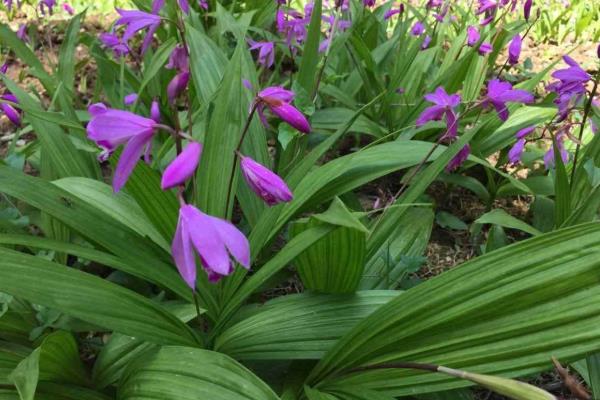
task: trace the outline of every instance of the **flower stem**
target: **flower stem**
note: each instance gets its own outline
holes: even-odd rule
[[[259,100],[254,100],[252,104],[251,110],[244,126],[242,132],[240,139],[236,148],[234,151],[234,163],[232,168],[228,185],[226,208],[225,216],[229,215],[229,210],[230,204],[233,188],[233,183],[237,166],[239,155],[240,150],[253,118],[257,110],[259,104]]]
[[[600,80],[600,69],[596,75],[594,82],[593,87],[584,109],[584,113],[580,128],[578,139],[578,143],[576,144],[576,148],[574,156],[573,165],[571,173],[570,185],[572,189],[576,170],[580,148],[582,141],[583,137],[583,133],[587,119],[590,113],[593,100],[596,94]]]
[[[321,67],[318,72],[316,84],[312,94],[313,103],[316,98],[318,91],[327,63],[332,44],[337,29],[339,18],[338,10],[336,7],[334,10],[334,19],[331,30],[325,53]]]

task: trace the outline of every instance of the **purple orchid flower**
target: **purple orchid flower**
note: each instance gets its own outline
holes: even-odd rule
[[[13,124],[17,127],[21,125],[21,117],[18,109],[14,106],[8,103],[0,102],[0,109]],[[10,102],[14,104],[18,104],[19,102],[17,98],[12,93],[8,93],[1,96],[0,95],[0,99]]]
[[[558,148],[559,153],[561,157],[563,164],[566,164],[569,160],[569,154],[564,145],[564,141],[567,135],[566,129],[570,129],[570,125],[567,125],[558,132],[555,137],[555,141]],[[546,169],[554,168],[555,164],[554,144],[552,144],[549,149],[544,155],[543,159]]]
[[[71,5],[67,3],[63,3],[62,7],[64,11],[68,13],[68,14],[72,16],[75,14],[75,10],[74,9]]]
[[[161,117],[160,106],[158,102],[157,101],[153,101],[151,105],[150,116],[151,114],[151,119],[155,121],[156,123],[160,123],[161,121]]]
[[[521,160],[521,158],[525,148],[526,141],[525,137],[532,133],[535,129],[535,126],[531,126],[519,130],[516,134],[517,141],[511,148],[508,153],[508,157],[510,164],[514,165],[518,164]]]
[[[99,103],[88,107],[92,118],[87,127],[88,138],[92,140],[108,154],[116,149],[119,145],[124,144],[125,146],[115,170],[113,181],[113,188],[116,193],[124,186],[143,152],[147,163],[150,159],[151,143],[157,128],[157,122],[151,119],[145,118],[130,112],[108,108],[103,104]]]
[[[99,37],[100,40],[105,47],[112,50],[114,54],[117,58],[123,57],[129,53],[129,47],[124,43],[122,41],[117,35],[110,33],[102,33]]]
[[[363,5],[366,7],[374,7],[376,3],[376,0],[363,0]]]
[[[183,45],[179,44],[173,50],[170,55],[169,60],[165,68],[170,69],[174,69],[178,70],[182,72],[189,71],[189,57],[187,49]]]
[[[209,5],[207,1],[205,0],[199,0],[199,4],[202,9],[207,10],[209,9]]]
[[[47,11],[49,15],[53,15],[54,8],[56,5],[56,0],[41,0],[38,5],[39,8],[42,15],[46,15]]]
[[[450,172],[455,170],[459,168],[468,158],[471,152],[471,149],[469,144],[467,144],[460,150],[454,158],[450,160],[450,161],[445,168],[446,172]]]
[[[506,103],[509,102],[513,102],[527,104],[533,103],[534,97],[532,94],[524,90],[518,89],[513,89],[511,84],[507,82],[503,82],[497,79],[488,81],[487,94],[482,103],[483,106],[492,105],[496,110],[499,117],[502,121],[506,121],[508,119],[509,113]]]
[[[525,2],[523,8],[524,17],[526,21],[529,21],[531,9],[533,2],[533,0],[525,0]]]
[[[559,80],[548,85],[547,89],[557,93],[557,97],[553,102],[558,106],[559,112],[559,121],[563,120],[568,116],[569,110],[582,99],[586,92],[586,83],[591,80],[591,76],[586,71],[581,68],[577,62],[570,57],[565,55],[563,59],[570,67],[553,72],[552,77]]]
[[[3,4],[4,3],[6,7],[8,12],[11,12],[12,10],[13,4],[13,0],[3,0]]]
[[[268,107],[271,112],[285,122],[299,131],[305,133],[309,133],[311,129],[310,124],[301,112],[291,105],[289,103],[294,99],[294,93],[280,87],[269,87],[258,93],[257,100],[260,102],[257,109],[261,120],[267,127],[265,116],[264,118],[264,106]]]
[[[138,94],[136,93],[132,93],[124,97],[124,103],[126,106],[130,106],[134,104],[138,99]]]
[[[267,168],[248,157],[241,156],[241,167],[244,177],[250,188],[270,206],[273,206],[283,202],[288,202],[292,200],[293,196],[284,180]]]
[[[21,40],[25,42],[28,42],[29,40],[27,33],[27,25],[25,24],[20,24],[16,33],[16,36]]]
[[[521,51],[522,41],[522,37],[518,34],[516,34],[511,41],[511,42],[508,49],[509,53],[508,61],[510,65],[514,65],[518,63]]]
[[[173,104],[176,100],[183,92],[187,88],[189,81],[190,77],[190,73],[188,71],[184,71],[177,74],[171,81],[168,85],[167,89],[167,93],[169,101]]]
[[[473,47],[480,39],[480,34],[477,28],[473,26],[468,26],[467,29],[467,44],[469,47]]]
[[[6,75],[5,74],[8,72],[9,66],[8,62],[4,62],[0,67],[0,74]]]
[[[404,13],[405,9],[404,4],[401,3],[398,7],[399,8],[394,8],[387,11],[386,12],[384,15],[384,20],[388,20],[389,19],[393,16],[399,14],[397,15],[401,15]]]
[[[269,41],[263,42],[258,42],[248,39],[248,43],[250,44],[250,50],[259,50],[258,61],[259,64],[269,69],[274,63],[275,52],[274,43]]]
[[[431,36],[427,35],[426,35],[421,46],[421,50],[424,50],[428,48],[430,44],[432,39]]]
[[[186,0],[178,0],[178,3],[181,10],[187,15],[191,14],[190,13],[190,5],[188,1]]]
[[[436,8],[442,5],[442,0],[428,0],[428,1],[426,4],[426,8],[429,9]]]
[[[172,252],[175,263],[181,276],[190,288],[195,289],[196,277],[196,266],[194,250],[198,253],[201,263],[207,274],[210,282],[216,283],[223,277],[231,274],[233,270],[232,257],[244,267],[249,270],[250,262],[250,249],[248,240],[241,231],[228,221],[217,218],[204,213],[190,205],[181,205],[178,223],[172,245]]]
[[[411,30],[411,34],[414,36],[420,36],[425,30],[423,23],[419,21],[417,21],[413,26]]]
[[[491,43],[487,42],[485,42],[481,44],[478,50],[479,54],[483,56],[492,52],[493,51],[493,47]]]
[[[123,25],[126,27],[123,36],[123,41],[127,42],[138,32],[147,28],[147,31],[141,47],[141,53],[144,54],[151,44],[154,34],[160,25],[161,21],[161,17],[158,15],[164,3],[164,0],[155,0],[153,3],[153,8],[152,13],[149,13],[137,10],[125,10],[117,8],[120,18],[115,22],[115,26]]]
[[[167,190],[179,186],[184,185],[186,181],[192,177],[199,163],[203,148],[201,144],[197,142],[191,142],[186,147],[167,167],[162,175],[161,186],[162,190]]]
[[[419,127],[430,121],[439,121],[445,117],[447,130],[443,136],[443,140],[456,138],[457,134],[458,124],[455,108],[461,103],[461,96],[457,94],[449,95],[440,85],[435,91],[424,96],[426,100],[434,104],[434,105],[425,109],[416,120],[416,126]]]

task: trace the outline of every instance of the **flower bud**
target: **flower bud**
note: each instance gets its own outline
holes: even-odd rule
[[[169,165],[165,170],[162,176],[161,187],[163,190],[167,190],[177,186],[183,185],[185,181],[192,177],[199,163],[203,148],[201,144],[197,142],[191,142],[186,147]]]
[[[267,168],[248,157],[241,156],[241,166],[244,177],[250,188],[270,206],[283,202],[288,202],[293,199],[293,195],[287,186],[284,180]]]

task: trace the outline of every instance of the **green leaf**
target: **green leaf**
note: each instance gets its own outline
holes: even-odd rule
[[[396,228],[389,238],[367,263],[360,285],[360,289],[392,289],[397,287],[400,282],[407,274],[409,265],[405,262],[407,257],[415,259],[422,256],[428,244],[433,226],[434,216],[432,209],[411,207],[399,220]]]
[[[455,230],[464,230],[469,229],[467,225],[457,217],[445,211],[441,211],[436,214],[436,223],[443,228],[447,228]]]
[[[568,218],[571,211],[571,189],[569,183],[569,178],[567,174],[566,168],[556,142],[556,138],[553,137],[554,162],[555,166],[554,170],[555,198],[555,223],[557,227],[561,227]]]
[[[543,233],[532,226],[508,214],[505,210],[501,209],[495,209],[483,215],[473,222],[480,224],[493,224],[501,226],[507,228],[520,230],[524,232],[528,233],[534,236],[542,234]]]
[[[307,93],[312,93],[314,92],[317,79],[317,68],[319,61],[319,46],[321,39],[321,26],[322,0],[315,0],[312,10],[311,18],[305,43],[304,42],[302,58],[297,76],[297,80]]]
[[[9,379],[15,386],[19,394],[20,400],[34,400],[37,385],[39,377],[39,361],[41,348],[37,348],[30,355],[20,362],[13,372],[9,375]]]
[[[138,95],[142,95],[145,88],[160,71],[165,63],[166,63],[171,53],[177,44],[176,39],[172,37],[163,42],[153,55],[149,65],[144,69],[143,73],[143,77],[138,90]]]
[[[239,141],[243,125],[248,115],[248,104],[244,101],[245,97],[241,68],[243,52],[247,50],[245,42],[240,42],[234,54],[229,62],[216,98],[208,130],[205,135],[202,157],[198,171],[198,187],[206,189],[198,191],[197,203],[204,212],[219,217],[225,217],[228,208],[233,200],[228,194],[230,178],[233,172],[236,177],[239,173],[236,167],[234,151]],[[232,189],[236,187],[236,182],[234,178]]]
[[[135,201],[125,193],[115,193],[110,186],[102,182],[85,178],[71,177],[53,181],[54,184],[72,194],[88,204],[95,209],[100,211],[120,222],[132,229],[140,235],[149,237],[152,241],[160,246],[166,251],[170,252],[170,246],[163,237],[146,217],[143,211]]]
[[[544,234],[486,254],[420,284],[378,309],[338,341],[312,372],[307,381],[311,385],[317,383],[328,391],[346,385],[363,386],[394,396],[405,396],[451,389],[464,386],[463,382],[435,374],[427,374],[411,370],[383,370],[350,373],[351,369],[360,366],[399,361],[426,362],[466,369],[475,373],[512,377],[523,376],[551,368],[550,355],[564,360],[577,359],[600,348],[600,312],[594,304],[600,297],[596,270],[600,265],[600,223],[591,223]]]
[[[354,294],[338,295],[315,294],[307,293],[285,296],[270,301],[263,305],[240,310],[239,321],[225,330],[215,341],[215,349],[237,359],[262,360],[319,359],[335,344],[337,340],[375,310],[402,293],[397,291],[362,291]]]
[[[0,285],[0,291],[58,310],[66,314],[94,324],[126,334],[139,337],[154,343],[197,345],[197,339],[190,329],[171,314],[155,303],[135,293],[100,278],[32,256],[0,248],[0,274],[2,278]],[[43,285],[38,284],[43,281]]]
[[[118,400],[151,400],[159,398],[163,400],[190,400],[204,398],[209,398],[213,400],[278,400],[278,396],[263,382],[250,371],[226,355],[210,351],[186,347],[166,346],[152,352],[147,353],[132,363],[126,371],[120,383],[118,396]]]
[[[119,257],[124,262],[132,266],[130,273],[170,289],[183,298],[191,300],[191,292],[179,276],[173,267],[163,261],[163,257],[170,257],[124,225],[94,208],[85,202],[49,182],[0,166],[0,190],[8,195],[13,196],[47,213],[87,238],[90,242],[95,243]]]
[[[64,34],[64,40],[60,48],[58,63],[58,77],[61,83],[69,93],[74,93],[75,71],[75,65],[77,60],[75,56],[75,52],[79,37],[79,32],[82,20],[85,16],[86,11],[84,11],[71,19]]]

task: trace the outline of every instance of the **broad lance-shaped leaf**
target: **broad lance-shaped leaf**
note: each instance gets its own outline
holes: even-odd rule
[[[0,292],[4,292],[31,302],[49,307],[91,323],[129,335],[139,337],[154,343],[165,344],[175,344],[198,345],[198,340],[193,332],[172,314],[156,303],[134,292],[92,275],[74,269],[61,266],[38,257],[32,256],[6,249],[0,247]]]
[[[566,361],[600,350],[600,311],[596,305],[600,298],[600,288],[597,271],[600,266],[600,223],[590,223],[545,234],[486,254],[419,285],[383,306],[344,336],[314,369],[308,381],[332,388],[339,385],[365,386],[395,396],[432,392],[465,386],[463,382],[439,375],[405,370],[385,370],[349,373],[352,368],[381,363],[407,361],[430,363],[468,370],[474,373],[517,377],[552,368],[551,355]]]
[[[295,237],[300,233],[312,227],[324,224],[331,224],[336,226],[334,230],[296,257],[294,262],[305,288],[323,293],[351,293],[355,291],[362,276],[365,265],[366,241],[367,230],[353,214],[349,211],[341,200],[336,197],[326,212],[309,218],[299,220],[292,224],[290,230],[291,237]]]
[[[335,344],[337,340],[362,320],[381,306],[402,293],[398,291],[384,291],[374,290],[341,295],[311,294],[307,293],[280,297],[260,306],[253,305],[241,310],[237,317],[238,322],[226,329],[215,341],[215,349],[238,359],[258,360],[319,359]]]
[[[118,389],[118,400],[125,400],[133,399],[140,400],[195,400],[200,399],[223,400],[279,400],[278,396],[262,381],[247,369],[226,355],[216,352],[187,347],[165,346],[155,351],[147,353],[131,363],[125,372]]]

